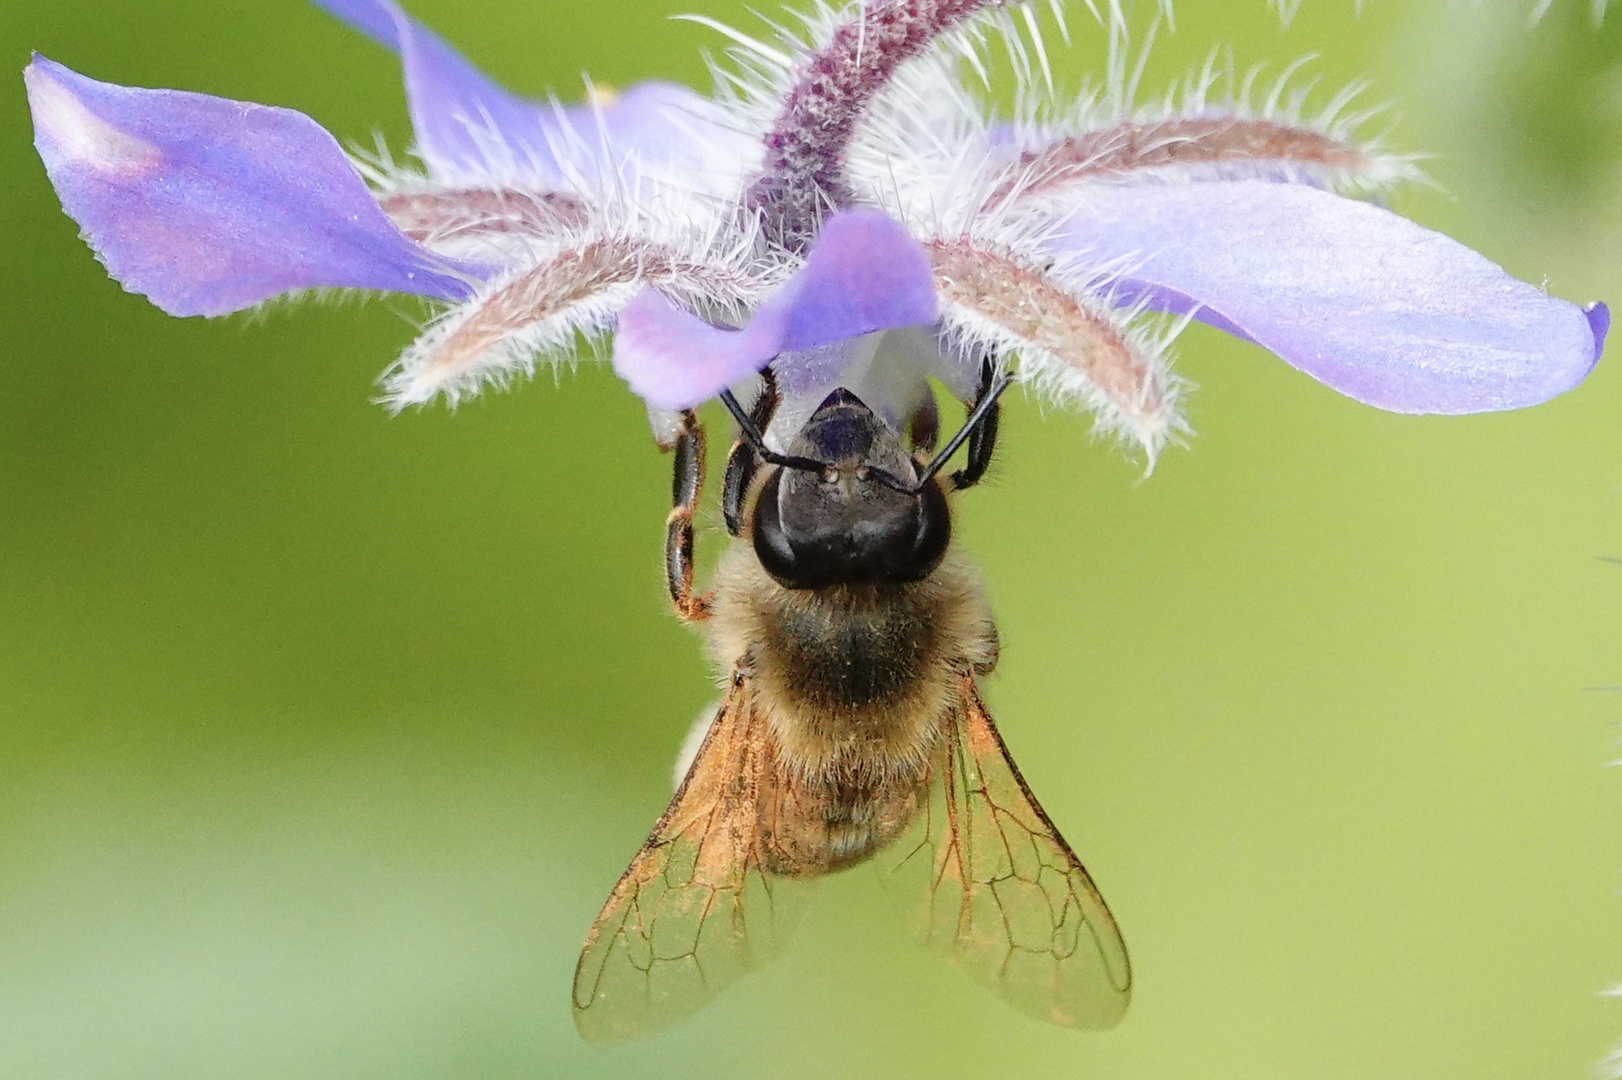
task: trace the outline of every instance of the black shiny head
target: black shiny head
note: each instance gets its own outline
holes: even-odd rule
[[[789,455],[809,464],[824,463],[821,469],[779,466],[772,471],[755,504],[752,535],[757,558],[777,582],[790,589],[817,589],[840,584],[902,584],[922,579],[938,565],[950,539],[950,513],[938,483],[928,481],[916,492],[903,489],[917,481],[918,467],[889,427],[852,393],[840,388],[823,401],[788,448]]]

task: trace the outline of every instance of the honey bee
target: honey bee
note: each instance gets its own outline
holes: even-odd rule
[[[836,389],[772,450],[766,437],[779,401],[770,373],[751,412],[722,394],[740,429],[726,468],[723,515],[733,539],[707,596],[693,593],[693,521],[704,474],[704,438],[695,416],[685,413],[675,439],[674,507],[667,526],[666,569],[675,609],[684,619],[704,623],[726,689],[670,804],[591,926],[575,972],[573,1007],[578,1030],[590,1041],[610,1042],[653,1034],[692,1013],[724,986],[769,959],[785,939],[814,880],[866,860],[878,863],[915,936],[1024,1012],[1055,1024],[1094,1029],[1115,1025],[1128,1005],[1132,975],[1121,935],[1097,888],[1023,781],[981,699],[977,682],[997,664],[998,637],[976,573],[951,549],[951,496],[982,479],[996,442],[999,396],[1010,381],[987,362],[964,427],[931,459],[936,426],[932,397],[910,420],[910,453],[900,432],[848,389]],[[946,477],[941,468],[966,441],[967,465]]]

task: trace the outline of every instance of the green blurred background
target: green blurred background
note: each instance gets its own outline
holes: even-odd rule
[[[902,938],[867,872],[832,879],[786,955],[667,1037],[605,1052],[576,1041],[566,996],[581,934],[668,797],[670,762],[690,720],[712,694],[696,638],[667,616],[658,562],[669,479],[634,399],[595,364],[463,407],[390,417],[370,403],[375,375],[410,337],[410,304],[303,306],[257,320],[173,321],[108,281],[57,207],[35,155],[19,79],[0,105],[0,950],[0,1076],[11,1078],[913,1077],[1490,1078],[1585,1076],[1622,1032],[1622,1005],[1598,993],[1622,976],[1622,798],[1613,758],[1622,697],[1590,689],[1622,681],[1622,569],[1598,557],[1622,554],[1622,366],[1613,358],[1577,393],[1527,413],[1455,419],[1385,416],[1341,398],[1257,350],[1196,326],[1181,343],[1198,437],[1144,482],[1117,451],[1089,443],[1087,421],[1014,402],[996,481],[962,501],[961,538],[982,564],[1006,643],[990,700],[1032,785],[1094,873],[1123,925],[1139,975],[1134,1008],[1117,1032],[1085,1036],[1028,1021]],[[1220,44],[1273,65],[1315,51],[1327,88],[1368,74],[1403,149],[1429,152],[1437,186],[1398,193],[1395,205],[1571,300],[1621,299],[1622,18],[1599,27],[1571,0],[1529,29],[1520,4],[1311,0],[1286,30],[1260,0],[1183,0],[1144,85],[1160,87]],[[0,0],[0,56],[19,72],[31,47],[100,79],[198,90],[303,109],[347,141],[408,139],[394,60],[299,0]],[[736,0],[414,0],[410,7],[510,85],[527,92],[657,76],[708,87],[699,52],[718,37],[665,16],[692,10],[756,26]],[[1098,61],[1098,36],[1077,10],[1075,49],[1056,58],[1069,83]]]

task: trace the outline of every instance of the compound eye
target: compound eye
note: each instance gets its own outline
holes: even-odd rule
[[[940,561],[949,543],[951,528],[947,500],[938,485],[930,482],[918,496],[899,496],[889,488],[838,507],[824,501],[813,485],[792,485],[785,492],[782,469],[770,476],[755,503],[752,537],[757,559],[778,583],[790,589],[816,589],[838,584],[905,584],[926,577]],[[783,505],[786,496],[794,505],[786,511]]]
[[[763,567],[779,584],[791,589],[809,589],[828,584],[809,573],[810,567],[803,564],[782,525],[779,505],[782,470],[777,468],[766,482],[756,500],[752,533],[755,552]]]
[[[951,533],[950,511],[944,493],[936,482],[928,482],[920,494],[920,520],[912,548],[905,561],[906,569],[914,575],[906,580],[918,580],[932,572],[943,557],[949,544]]]

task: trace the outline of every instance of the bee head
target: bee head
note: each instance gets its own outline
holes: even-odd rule
[[[839,388],[820,404],[787,450],[807,467],[775,467],[754,506],[753,544],[763,566],[777,582],[790,589],[815,589],[837,584],[902,584],[923,578],[939,564],[951,535],[947,501],[938,483],[931,481],[914,490],[918,475],[916,462],[903,448],[898,436],[854,394]]]

